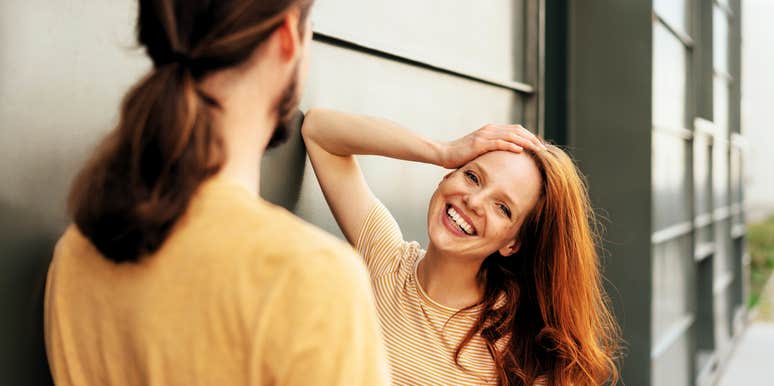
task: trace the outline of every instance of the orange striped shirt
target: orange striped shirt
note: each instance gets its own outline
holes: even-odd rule
[[[494,364],[483,339],[477,334],[463,349],[459,359],[462,369],[454,363],[454,353],[459,343],[475,322],[479,309],[467,310],[456,315],[458,310],[440,304],[430,299],[417,281],[416,269],[425,252],[417,242],[405,242],[396,221],[381,203],[377,202],[370,211],[360,231],[356,246],[369,268],[379,316],[387,349],[394,385],[473,385],[496,384]]]

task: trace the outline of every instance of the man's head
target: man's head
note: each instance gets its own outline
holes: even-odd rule
[[[313,0],[243,0],[221,1],[193,0],[141,0],[138,21],[138,37],[157,69],[173,62],[182,65],[192,76],[198,93],[214,105],[224,104],[228,99],[247,95],[232,86],[237,85],[268,101],[276,125],[269,142],[270,147],[280,143],[288,137],[288,124],[297,107],[308,67],[308,55],[311,37],[309,14]],[[261,107],[256,103],[253,110]]]
[[[201,184],[223,168],[230,153],[244,142],[253,144],[242,149],[243,153],[259,154],[254,145],[276,144],[287,135],[285,127],[297,104],[306,69],[311,29],[307,18],[313,0],[139,0],[138,39],[153,63],[153,68],[131,88],[124,99],[117,128],[107,137],[73,183],[69,201],[70,212],[79,229],[107,259],[119,262],[135,261],[159,248]],[[267,125],[282,128],[269,131]]]

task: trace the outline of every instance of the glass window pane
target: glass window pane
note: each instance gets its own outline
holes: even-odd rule
[[[524,73],[526,21],[524,0],[496,0],[480,1],[458,0],[430,0],[420,1],[408,0],[372,1],[350,0],[325,0],[316,3],[312,14],[315,30],[388,52],[497,79],[528,82]]]
[[[653,213],[653,226],[656,231],[691,220],[690,193],[690,181],[688,177],[688,167],[690,160],[689,146],[685,139],[671,134],[656,130],[653,134],[652,165]]]
[[[687,33],[689,32],[689,18],[688,13],[689,5],[689,1],[685,0],[654,0],[654,10],[662,17],[678,28]]]
[[[726,79],[715,75],[713,87],[713,110],[714,118],[713,120],[718,128],[718,136],[723,139],[728,139],[729,127],[729,86]]]
[[[686,64],[687,56],[686,49],[679,40],[675,37],[660,23],[655,23],[653,35],[653,119],[654,125],[676,128],[686,128],[685,106],[686,102],[686,78],[687,68]]]
[[[724,143],[717,143],[713,145],[713,153],[712,157],[713,167],[713,199],[715,208],[725,208],[729,206],[729,161],[728,146]]]
[[[730,199],[732,204],[743,204],[743,182],[742,177],[743,173],[742,164],[742,151],[737,147],[735,146],[731,148],[730,171],[731,197]]]
[[[692,312],[694,301],[692,286],[693,279],[695,272],[693,268],[694,261],[691,251],[691,236],[682,236],[653,246],[653,267],[652,280],[653,302],[652,306],[653,312],[652,318],[653,322],[652,329],[654,342],[658,342],[669,334],[671,327],[673,327]]]
[[[688,385],[692,385],[691,371],[686,370],[692,368],[692,359],[691,357],[693,348],[692,343],[691,329],[686,329],[684,333],[663,352],[661,356],[653,358],[652,371],[652,385],[667,385],[671,386]]]
[[[731,298],[730,296],[731,292],[728,287],[727,289],[714,295],[714,316],[715,338],[716,347],[718,352],[725,352],[731,343],[730,336],[731,327],[729,323],[732,317],[730,310]]]
[[[716,70],[727,73],[729,72],[728,60],[729,34],[729,21],[727,15],[717,7],[715,7],[713,13],[713,65]]]

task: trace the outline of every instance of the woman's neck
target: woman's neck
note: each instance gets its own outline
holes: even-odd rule
[[[451,258],[439,252],[431,242],[424,257],[420,262],[417,270],[418,282],[430,298],[439,303],[446,306],[459,309],[473,305],[479,302],[483,295],[483,287],[477,279],[479,270],[482,260],[464,259]]]

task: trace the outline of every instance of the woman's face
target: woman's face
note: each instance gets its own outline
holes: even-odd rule
[[[430,240],[434,247],[445,254],[477,259],[482,259],[497,251],[504,255],[510,255],[518,249],[518,244],[515,239],[519,227],[538,200],[542,183],[540,173],[533,159],[526,153],[515,153],[503,151],[496,151],[484,154],[448,175],[441,181],[431,199],[428,211],[428,231]]]

